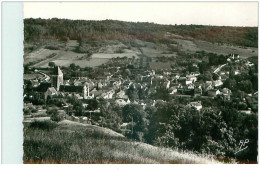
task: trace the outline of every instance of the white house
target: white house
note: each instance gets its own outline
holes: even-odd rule
[[[213,83],[215,87],[219,87],[219,86],[223,85],[223,84],[222,80],[217,80],[213,82]]]
[[[105,99],[112,99],[113,95],[115,94],[114,90],[111,90],[107,92],[101,94],[101,97]]]
[[[130,100],[129,99],[126,101],[123,99],[117,99],[115,102],[120,106],[122,107],[128,104],[130,104]]]
[[[201,101],[198,101],[194,102],[190,102],[188,105],[189,107],[193,107],[197,109],[198,111],[202,109],[202,106]]]
[[[177,93],[177,87],[175,86],[173,87],[171,87],[170,90],[171,91],[170,94],[172,95],[176,93]]]

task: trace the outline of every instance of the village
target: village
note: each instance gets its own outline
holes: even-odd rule
[[[40,70],[34,69],[34,73],[39,74],[37,78],[29,80],[25,80],[24,89],[25,89],[24,96],[24,121],[41,120],[48,120],[53,119],[48,112],[48,107],[57,107],[54,117],[58,120],[68,119],[73,121],[92,124],[99,125],[101,101],[105,100],[109,106],[115,105],[121,107],[131,104],[141,105],[144,110],[148,107],[154,107],[159,100],[163,102],[177,99],[182,100],[181,103],[188,107],[194,108],[198,111],[211,106],[202,103],[208,100],[215,101],[216,98],[226,101],[231,101],[236,98],[232,94],[231,88],[223,84],[230,76],[230,71],[224,68],[229,64],[240,64],[247,68],[254,66],[252,62],[240,59],[238,55],[231,54],[227,59],[225,64],[211,67],[214,80],[203,80],[199,71],[198,64],[193,64],[195,71],[184,74],[178,69],[170,68],[163,71],[149,68],[149,62],[146,57],[145,62],[137,59],[121,62],[121,66],[113,66],[103,70],[103,76],[98,76],[93,79],[86,77],[75,77],[65,80],[63,70],[58,66],[53,66],[50,76]],[[245,94],[242,98],[243,102],[239,103],[245,105],[240,111],[246,114],[251,114],[252,110],[252,104],[248,101],[258,96],[258,91],[251,94]],[[119,129],[124,129],[129,123],[120,122]],[[239,69],[233,71],[234,76],[241,74]],[[78,106],[72,105],[76,103],[72,99],[77,101]],[[37,97],[38,101],[34,102]],[[257,104],[256,100],[253,104]],[[80,111],[75,109],[80,108]]]

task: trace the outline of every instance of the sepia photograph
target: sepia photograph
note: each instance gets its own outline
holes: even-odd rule
[[[24,2],[23,39],[23,164],[258,164],[258,2],[207,2]]]

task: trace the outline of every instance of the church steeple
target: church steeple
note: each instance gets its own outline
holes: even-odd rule
[[[54,69],[54,75],[52,77],[52,85],[55,89],[56,88],[57,91],[59,91],[60,85],[63,85],[63,74],[59,66],[55,66]]]

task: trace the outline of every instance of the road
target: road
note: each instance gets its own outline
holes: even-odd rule
[[[215,69],[213,73],[218,73],[223,67],[227,65],[228,64],[224,64],[220,66],[216,69]]]

